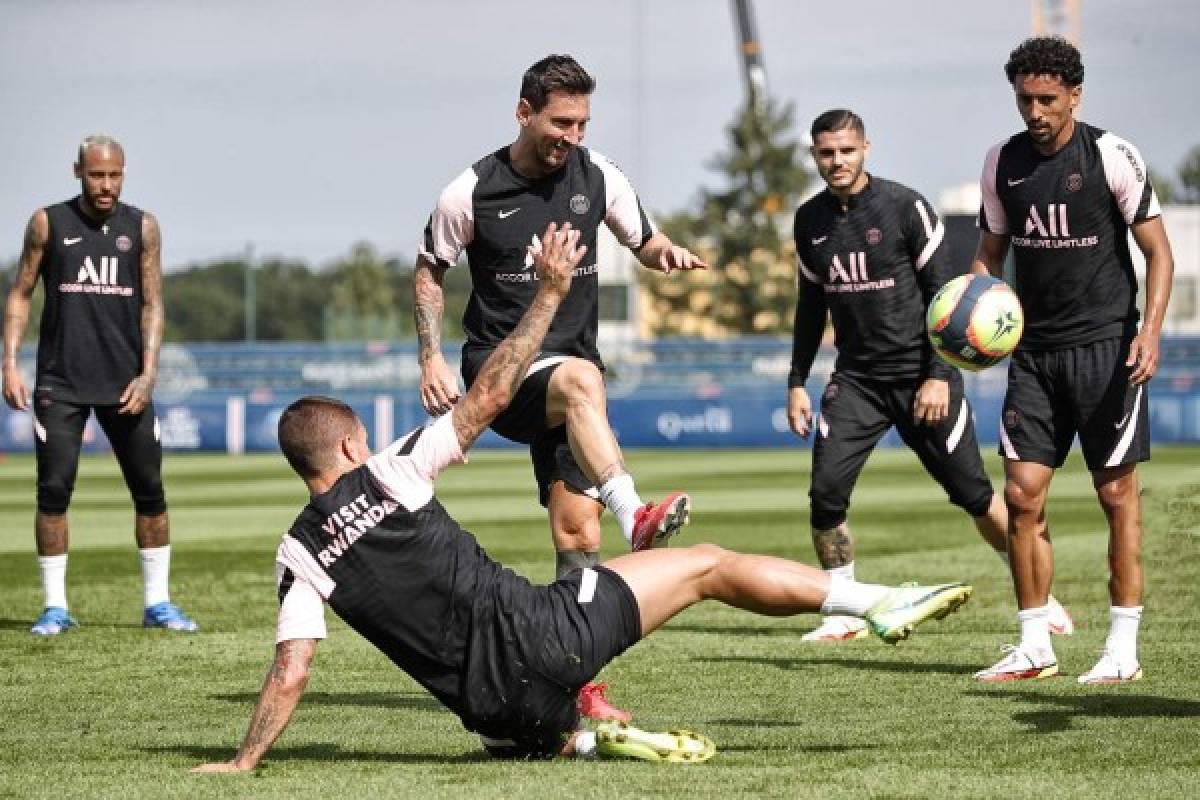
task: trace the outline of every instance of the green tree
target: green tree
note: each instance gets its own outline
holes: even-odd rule
[[[165,322],[164,340],[175,342],[205,342],[238,341],[244,337],[243,297],[246,265],[243,260],[227,259],[193,266],[165,274],[163,280],[163,295]]]
[[[362,242],[355,245],[348,256],[336,262],[330,271],[329,301],[325,308],[324,337],[329,340],[395,339],[402,336],[405,327],[403,320],[405,313],[398,301],[402,281],[397,261],[384,261],[370,244]]]
[[[728,128],[729,149],[716,157],[710,166],[723,176],[725,185],[719,189],[702,188],[694,208],[665,218],[661,227],[674,239],[701,249],[714,269],[706,273],[663,276],[643,274],[647,296],[643,315],[650,333],[719,336],[752,333],[777,333],[789,330],[795,295],[794,246],[790,234],[790,218],[811,178],[802,163],[802,142],[792,133],[794,106],[767,101],[760,110],[747,104]]]
[[[1152,168],[1148,168],[1149,181],[1155,192],[1161,204],[1170,204],[1176,202],[1177,198],[1177,193],[1174,185],[1169,177]]]
[[[1188,203],[1200,203],[1200,145],[1194,145],[1185,157],[1178,170],[1180,187],[1179,200]]]

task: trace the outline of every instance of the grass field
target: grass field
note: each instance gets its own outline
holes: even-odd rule
[[[33,464],[27,457],[8,457],[0,471],[0,797],[490,797],[955,797],[1120,798],[1200,796],[1200,604],[1200,449],[1160,448],[1143,472],[1148,594],[1141,653],[1147,679],[1123,688],[1083,688],[1073,678],[1094,662],[1107,629],[1105,527],[1077,455],[1054,483],[1049,511],[1058,559],[1055,592],[1074,612],[1080,631],[1055,643],[1067,678],[984,687],[972,681],[971,672],[994,661],[1015,633],[1014,605],[1006,572],[906,452],[879,452],[868,466],[852,509],[862,579],[878,581],[966,579],[977,593],[965,610],[894,648],[872,639],[832,646],[798,641],[816,618],[762,619],[710,603],[693,609],[606,669],[611,697],[647,727],[688,726],[712,736],[721,751],[710,764],[689,767],[606,762],[496,763],[482,757],[475,738],[376,651],[331,617],[331,637],[319,649],[308,691],[292,724],[256,774],[196,777],[185,770],[202,761],[228,758],[241,738],[273,649],[275,545],[303,499],[303,489],[277,457],[170,456],[166,468],[174,541],[173,596],[204,628],[191,637],[140,628],[140,581],[127,496],[111,458],[84,459],[74,506],[69,592],[82,630],[46,641],[26,632],[42,599],[32,548]],[[807,532],[806,451],[675,452],[634,452],[629,459],[644,496],[684,487],[693,493],[696,510],[686,538],[814,562]],[[537,581],[552,576],[552,549],[523,454],[484,452],[442,478],[441,499],[493,555]],[[606,551],[616,553],[620,536],[606,527]]]

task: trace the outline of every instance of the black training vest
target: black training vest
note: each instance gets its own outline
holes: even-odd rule
[[[46,208],[49,224],[49,237],[40,267],[45,293],[38,348],[36,392],[50,393],[55,399],[82,404],[107,405],[118,404],[121,393],[142,370],[141,300],[142,210],[118,202],[111,216],[100,222],[85,215],[78,198]]]

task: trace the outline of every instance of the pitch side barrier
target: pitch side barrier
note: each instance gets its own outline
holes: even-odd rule
[[[412,344],[324,344],[252,344],[165,346],[155,400],[164,447],[170,451],[275,452],[275,429],[281,411],[293,400],[305,394],[334,395],[349,402],[365,422],[373,445],[378,448],[427,420],[418,398],[419,373]],[[677,340],[631,344],[605,349],[610,419],[624,447],[809,447],[789,432],[786,413],[786,379],[790,358],[790,342],[772,337],[749,337],[726,341]],[[1174,337],[1163,341],[1160,369],[1152,385],[1150,416],[1154,444],[1200,443],[1200,337]],[[965,375],[967,393],[975,410],[977,434],[984,446],[995,446],[1007,372],[1002,364],[983,373]],[[0,409],[0,449],[7,453],[33,450],[33,430],[29,413]],[[818,403],[833,366],[833,351],[822,349],[807,387],[814,402]],[[107,450],[108,445],[93,418],[85,431],[85,451]],[[20,358],[28,385],[33,385],[34,349],[26,348]],[[514,446],[488,431],[480,441],[482,447]],[[457,367],[457,348],[447,348],[447,358]],[[894,432],[885,437],[884,445],[900,445]]]

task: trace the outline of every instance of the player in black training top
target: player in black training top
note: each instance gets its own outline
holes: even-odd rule
[[[493,348],[469,390],[449,413],[371,456],[364,427],[347,405],[329,398],[305,397],[287,408],[279,423],[280,447],[312,495],[281,543],[276,562],[279,602],[276,653],[243,743],[231,761],[201,765],[196,772],[233,772],[253,769],[285,728],[302,695],[318,641],[326,636],[323,609],[325,604],[479,734],[491,753],[510,756],[609,755],[661,760],[703,760],[713,754],[712,743],[696,735],[652,734],[607,721],[592,731],[580,730],[575,692],[610,660],[688,607],[709,598],[761,614],[785,615],[820,609],[867,616],[873,630],[888,642],[904,638],[918,623],[958,608],[972,591],[962,584],[894,589],[856,582],[783,559],[737,554],[711,545],[632,552],[600,566],[579,568],[549,586],[536,586],[489,558],[469,533],[463,531],[434,496],[433,483],[440,470],[465,461],[465,451],[511,400],[571,286],[573,273],[584,259],[578,231],[548,226],[532,265],[540,279],[529,307],[510,335]]]
[[[7,299],[4,329],[3,391],[6,402],[16,410],[28,410],[31,397],[16,360],[38,277],[42,278],[45,294],[37,354],[37,375],[32,399],[37,467],[37,509],[35,532],[44,592],[44,610],[30,631],[44,637],[61,633],[78,624],[69,614],[65,586],[68,540],[67,512],[74,486],[82,437],[89,412],[94,412],[115,453],[135,506],[135,535],[141,558],[144,584],[144,626],[194,632],[198,626],[170,601],[168,587],[170,555],[168,518],[161,476],[161,444],[152,399],[163,329],[160,231],[154,215],[119,202],[124,176],[124,153],[119,143],[107,136],[92,136],[82,142],[74,169],[82,190],[77,198],[36,211],[28,224],[15,278]]]
[[[1160,337],[1173,271],[1171,251],[1144,161],[1130,142],[1073,118],[1081,96],[1084,70],[1078,49],[1061,37],[1030,38],[1012,51],[1005,70],[1027,129],[994,146],[986,155],[982,178],[981,235],[973,271],[999,275],[1011,244],[1014,259],[1015,288],[1025,311],[1025,333],[1011,361],[1002,417],[1000,450],[1005,462],[1011,564],[1019,609],[1021,643],[976,677],[987,682],[1057,675],[1057,661],[1046,632],[1046,606],[1054,563],[1045,513],[1047,495],[1055,469],[1062,466],[1076,434],[1110,529],[1110,631],[1100,662],[1078,679],[1082,683],[1117,683],[1141,678],[1136,643],[1143,593],[1140,510],[1136,463],[1149,458],[1147,383],[1156,372]],[[1139,329],[1135,277],[1128,244],[1129,232],[1147,259],[1146,311]]]
[[[824,569],[853,578],[855,567],[853,542],[847,520],[848,503],[863,466],[880,438],[893,426],[954,503],[969,513],[981,535],[1003,558],[1006,552],[1006,513],[985,472],[974,432],[973,417],[958,371],[933,354],[923,323],[928,302],[953,274],[944,242],[944,226],[927,201],[915,191],[864,171],[869,145],[861,118],[851,110],[837,109],[820,114],[812,123],[812,153],[827,188],[796,210],[794,229],[799,275],[788,411],[792,431],[806,439],[814,426],[811,401],[805,387],[827,320],[831,316],[838,354],[834,373],[824,393],[817,421],[810,491],[812,540]],[[804,635],[804,641],[834,642],[868,635],[863,621],[853,617],[827,617],[818,628]],[[1060,608],[1060,623],[1066,633],[1072,623]]]
[[[652,539],[666,540],[687,520],[690,499],[678,491],[657,504],[642,504],[608,421],[602,363],[596,344],[598,319],[597,230],[602,223],[649,268],[666,271],[707,267],[702,260],[654,229],[629,181],[609,159],[580,145],[590,116],[591,76],[570,56],[550,56],[531,66],[524,76],[515,115],[520,129],[516,141],[479,160],[445,187],[427,225],[415,270],[415,318],[420,347],[422,401],[429,414],[445,414],[458,398],[458,381],[443,358],[439,341],[443,309],[442,275],[466,252],[473,287],[464,316],[463,378],[469,388],[488,355],[511,331],[536,294],[536,280],[529,251],[548,222],[570,222],[589,251],[535,361],[510,408],[493,423],[493,430],[511,440],[529,445],[541,503],[547,508],[556,552],[556,575],[597,563],[602,507],[611,509],[633,550],[647,548]],[[596,694],[598,713],[616,712]],[[591,686],[581,700],[592,703]]]

